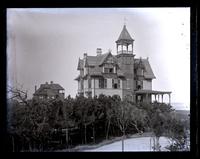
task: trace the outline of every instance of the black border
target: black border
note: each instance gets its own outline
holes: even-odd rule
[[[56,158],[61,157],[78,157],[82,158],[84,157],[101,158],[105,157],[108,158],[113,157],[126,158],[130,156],[132,158],[136,157],[145,158],[162,158],[164,157],[169,158],[173,157],[180,158],[195,158],[199,157],[199,142],[197,142],[197,128],[199,124],[198,115],[198,92],[197,88],[198,84],[198,76],[197,74],[198,70],[197,66],[198,62],[197,57],[198,56],[197,51],[197,1],[187,0],[160,1],[158,0],[136,0],[110,1],[96,0],[92,1],[86,0],[76,0],[72,1],[66,0],[7,0],[2,6],[0,15],[3,20],[2,26],[3,30],[1,28],[2,34],[2,40],[3,48],[2,46],[1,57],[1,81],[0,85],[1,93],[1,101],[4,101],[0,108],[0,125],[1,123],[0,136],[1,138],[0,143],[2,144],[0,150],[4,152],[7,157],[31,157],[35,158],[42,157],[40,158],[47,157],[49,158],[54,157]],[[191,57],[191,89],[190,93],[191,99],[191,137],[191,152],[159,152],[153,153],[149,152],[141,153],[137,152],[131,153],[98,153],[100,152],[90,153],[50,153],[6,153],[7,151],[6,140],[7,142],[6,125],[6,9],[9,8],[73,8],[75,7],[82,8],[93,7],[91,8],[100,7],[191,7]]]

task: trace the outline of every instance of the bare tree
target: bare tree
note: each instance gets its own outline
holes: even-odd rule
[[[7,86],[7,99],[10,100],[16,100],[20,103],[22,103],[28,105],[27,98],[27,91],[28,93],[27,89],[25,92],[21,86],[20,90],[19,88],[15,88],[10,86]]]
[[[131,104],[126,100],[119,102],[118,106],[117,104],[116,107],[115,111],[116,121],[118,126],[123,135],[122,136],[122,151],[124,151],[124,146],[125,132],[127,128],[130,123],[131,119],[131,110],[132,112]]]

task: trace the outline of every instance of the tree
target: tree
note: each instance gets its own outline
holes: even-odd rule
[[[120,130],[122,133],[122,151],[124,151],[124,144],[125,132],[129,124],[130,124],[132,111],[132,106],[128,100],[120,101],[116,100],[118,101],[115,101],[114,105],[115,105],[114,109],[115,113],[115,117],[117,125],[120,129]]]
[[[186,129],[186,125],[181,121],[175,118],[172,118],[168,121],[167,126],[167,130],[168,130],[166,134],[167,136],[171,141],[171,145],[166,148],[170,150],[171,151],[189,151],[189,145],[187,139],[188,141],[189,135],[189,134],[187,130]]]
[[[149,126],[154,135],[154,144],[153,149],[159,152],[161,147],[159,143],[159,138],[166,133],[166,124],[171,117],[171,113],[173,110],[171,106],[163,103],[154,102],[153,104],[149,104],[149,108],[147,109],[146,109],[148,116]]]

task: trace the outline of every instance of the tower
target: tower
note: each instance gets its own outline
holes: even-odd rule
[[[134,39],[131,37],[126,28],[126,24],[125,26],[124,24],[123,29],[117,41],[116,40],[116,45],[117,55],[122,54],[133,54],[133,45]]]
[[[134,80],[134,57],[135,55],[133,53],[133,44],[134,40],[130,35],[127,29],[125,23],[123,27],[123,28],[117,41],[116,42],[117,55],[116,55],[119,65],[120,68],[124,73],[125,78],[123,80],[123,96],[131,96],[131,98],[133,97],[132,93],[133,93],[135,85]]]

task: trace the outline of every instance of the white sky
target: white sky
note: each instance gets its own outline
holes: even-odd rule
[[[32,97],[35,85],[39,85],[46,82],[54,81],[54,83],[58,83],[65,88],[65,95],[75,96],[77,92],[77,81],[73,80],[78,76],[77,66],[79,57],[82,58],[85,51],[90,55],[96,55],[96,48],[102,48],[103,52],[107,52],[111,48],[112,54],[116,55],[116,47],[115,43],[123,27],[125,16],[126,20],[126,26],[131,36],[135,39],[134,46],[134,53],[136,57],[149,58],[150,63],[156,78],[153,82],[153,90],[172,91],[171,101],[189,104],[190,100],[190,8],[93,8],[47,9],[7,9],[7,35],[8,75],[9,84],[14,85],[16,82],[23,85],[23,89],[28,90],[29,97]],[[167,94],[165,100],[168,101]]]

